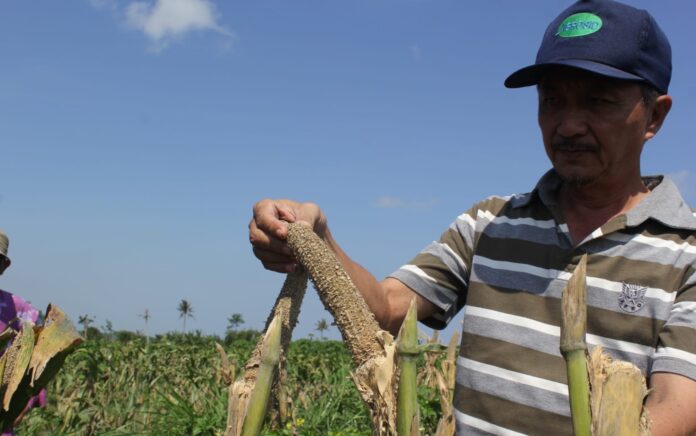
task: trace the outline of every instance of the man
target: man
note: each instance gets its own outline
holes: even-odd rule
[[[285,242],[287,231],[284,221],[300,221],[312,227],[331,247],[363,295],[382,327],[396,333],[414,294],[417,300],[419,317],[426,324],[440,329],[461,309],[465,313],[454,403],[458,434],[571,434],[565,366],[559,351],[560,297],[567,280],[584,253],[588,255],[588,344],[601,345],[614,357],[637,364],[649,378],[651,392],[646,402],[655,435],[696,434],[696,214],[685,204],[673,182],[662,176],[641,178],[640,157],[644,144],[658,133],[673,103],[667,92],[671,76],[671,49],[665,36],[649,13],[609,0],[579,1],[561,13],[546,29],[535,64],[513,73],[505,82],[507,87],[538,86],[538,116],[543,142],[553,169],[543,176],[532,192],[505,198],[491,197],[465,212],[434,242],[403,267],[380,282],[343,252],[330,233],[326,217],[317,205],[286,200],[263,200],[255,205],[249,232],[254,251],[267,269],[288,273],[295,266]]]
[[[30,321],[36,323],[39,318],[39,312],[33,306],[17,295],[0,289],[0,331],[10,328],[19,331],[22,321]],[[6,234],[0,230],[0,275],[4,274],[5,270],[11,265],[11,261],[8,256],[9,240]],[[24,409],[14,423],[16,427],[28,410],[34,407],[43,407],[46,402],[46,389],[42,389],[39,394],[31,398]],[[2,435],[9,435],[13,434],[11,428],[6,429],[2,429]],[[4,350],[0,350],[0,355],[4,354]]]

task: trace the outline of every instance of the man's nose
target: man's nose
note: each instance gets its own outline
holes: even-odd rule
[[[588,133],[588,114],[583,108],[577,107],[566,107],[561,110],[559,114],[559,122],[557,130],[557,133],[563,137],[568,138],[583,136]]]

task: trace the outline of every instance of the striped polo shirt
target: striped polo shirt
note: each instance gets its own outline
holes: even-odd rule
[[[540,181],[531,193],[505,197],[492,197],[479,203],[458,217],[439,239],[429,245],[410,262],[391,275],[439,307],[441,311],[423,323],[435,328],[443,328],[460,309],[464,311],[462,342],[458,359],[454,405],[458,434],[572,434],[565,367],[559,348],[562,291],[583,254],[587,254],[587,341],[589,348],[600,344],[615,358],[631,362],[648,375],[654,372],[676,373],[696,380],[696,213],[685,204],[674,183],[661,176],[644,179],[651,192],[630,211],[611,220],[574,247],[555,196],[561,183],[552,169]]]

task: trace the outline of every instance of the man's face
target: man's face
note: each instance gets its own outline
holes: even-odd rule
[[[651,110],[644,104],[640,87],[637,83],[611,79],[574,69],[559,69],[548,72],[538,86],[539,104],[538,117],[546,152],[556,171],[564,181],[580,186],[596,182],[607,182],[620,183],[640,175],[640,156],[644,142],[655,134],[649,130]]]

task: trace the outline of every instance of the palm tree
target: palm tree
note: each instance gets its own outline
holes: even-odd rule
[[[230,331],[234,331],[238,328],[237,327],[245,323],[242,314],[238,313],[233,313],[228,319],[228,323],[227,330]]]
[[[329,326],[326,320],[322,318],[317,322],[315,331],[316,329],[318,332],[319,330],[321,339],[324,339],[324,335],[323,331],[328,330]]]
[[[149,310],[146,308],[143,314],[139,314],[138,316],[144,319],[145,325],[143,333],[145,335],[146,339],[146,343],[149,344],[149,337],[147,333],[147,328],[148,322],[151,317]]]
[[[194,310],[190,303],[186,299],[182,299],[179,304],[177,309],[179,313],[180,318],[183,318],[183,332],[186,333],[186,319],[189,318],[195,319],[193,315]]]
[[[86,340],[88,336],[88,332],[90,324],[95,320],[94,317],[90,317],[89,315],[80,315],[78,319],[78,324],[81,324],[83,327],[83,335]]]

